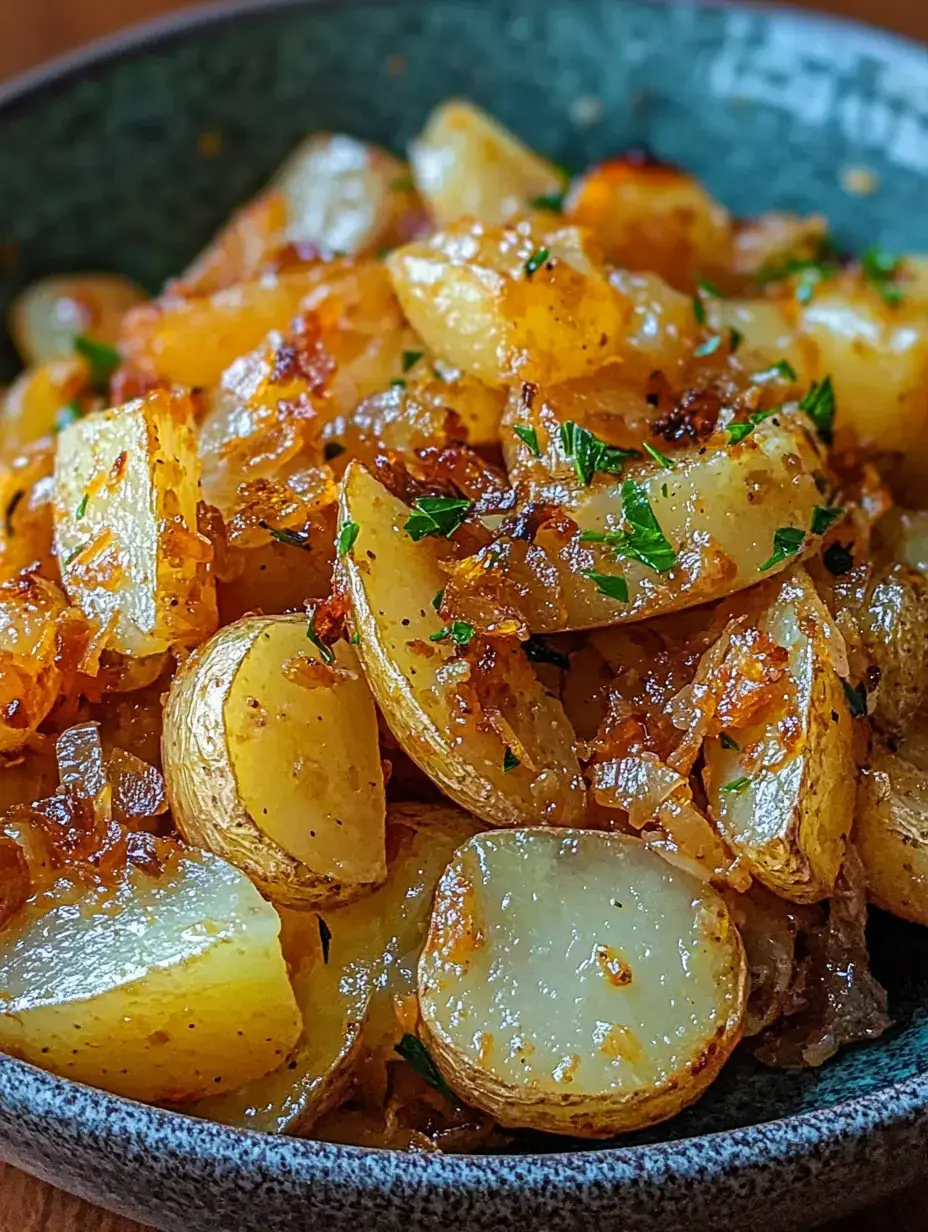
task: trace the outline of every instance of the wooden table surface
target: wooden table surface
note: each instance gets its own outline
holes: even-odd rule
[[[125,26],[179,8],[192,7],[194,0],[0,0],[0,78],[6,77],[72,47]],[[148,1232],[138,1224],[104,1212],[0,1163],[0,1232]],[[856,1217],[829,1225],[827,1232],[928,1232],[928,1175],[925,1183]],[[817,0],[807,6],[855,17],[928,41],[928,0]]]

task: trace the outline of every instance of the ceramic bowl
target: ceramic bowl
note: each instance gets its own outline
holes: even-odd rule
[[[0,304],[37,275],[89,267],[120,269],[154,288],[184,264],[236,204],[258,187],[293,144],[310,128],[342,129],[401,149],[434,103],[455,92],[475,99],[548,155],[576,168],[605,155],[640,145],[695,172],[739,215],[775,206],[829,214],[840,244],[928,251],[928,52],[872,30],[792,12],[642,0],[410,0],[342,3],[223,3],[109,41],[0,90]],[[248,1134],[137,1105],[61,1080],[12,1059],[0,1059],[0,1155],[71,1191],[172,1232],[428,1231],[633,1232],[638,1229],[779,1228],[807,1225],[872,1200],[922,1171],[928,1114],[928,933],[876,915],[871,928],[875,970],[889,989],[896,1026],[879,1042],[846,1050],[818,1071],[774,1073],[737,1054],[699,1106],[649,1134],[591,1151],[573,1143],[546,1144],[546,1152],[476,1157],[401,1155]],[[877,189],[866,198],[846,192],[847,171],[864,167]],[[0,366],[15,363],[5,343]]]

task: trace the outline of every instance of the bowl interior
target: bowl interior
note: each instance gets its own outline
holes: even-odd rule
[[[573,168],[632,146],[642,146],[697,173],[731,209],[742,216],[773,207],[828,214],[840,245],[853,249],[877,242],[904,251],[928,250],[924,189],[928,160],[928,53],[889,37],[797,14],[653,4],[644,0],[499,0],[491,4],[450,0],[278,6],[233,22],[224,18],[76,70],[0,103],[0,307],[34,277],[92,267],[124,271],[154,289],[184,265],[234,207],[258,187],[297,140],[312,128],[344,130],[401,150],[433,105],[450,94],[466,95],[484,106],[540,150]],[[889,988],[896,1026],[882,1041],[845,1050],[819,1071],[773,1073],[738,1054],[699,1105],[637,1141],[684,1136],[750,1124],[858,1096],[928,1068],[928,933],[875,914],[871,926],[875,972]],[[872,196],[855,198],[842,189],[842,172],[862,166],[873,173],[879,188]],[[15,370],[15,356],[5,339],[0,347],[4,376]]]

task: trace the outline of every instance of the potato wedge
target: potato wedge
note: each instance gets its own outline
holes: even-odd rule
[[[243,875],[211,854],[174,850],[156,874],[130,866],[107,881],[83,886],[70,875],[35,897],[0,935],[0,1048],[68,1078],[143,1101],[179,1103],[236,1086],[276,1067],[297,1041],[301,1024],[278,941],[280,919]]]
[[[200,471],[190,398],[178,392],[156,391],[147,397],[75,422],[58,436],[55,469],[55,541],[64,584],[71,600],[91,619],[107,629],[107,648],[122,654],[147,657],[175,647],[190,648],[214,631],[217,621],[214,580],[207,567],[212,554],[210,544],[197,533],[197,504],[200,498]]]
[[[443,627],[432,602],[447,578],[441,566],[453,549],[447,540],[426,537],[415,543],[403,529],[411,511],[359,465],[352,462],[344,476],[340,507],[340,527],[353,523],[360,527],[354,546],[338,561],[337,570],[351,599],[364,671],[385,719],[406,753],[453,799],[490,824],[574,824],[583,816],[585,793],[574,746],[575,737],[559,701],[545,693],[518,646],[500,645],[495,670],[501,690],[511,698],[506,717],[511,735],[505,740],[465,693],[467,664],[457,656],[453,639],[433,640]],[[505,754],[518,746],[522,764],[510,767]]]
[[[532,151],[495,120],[467,100],[449,99],[433,110],[421,134],[411,145],[410,156],[416,184],[439,226],[469,215],[486,224],[499,224],[516,213],[527,209],[538,197],[559,195],[564,187],[564,173]]]
[[[865,869],[868,895],[872,902],[900,917],[928,927],[928,773],[878,745],[872,750],[868,765],[862,772],[858,796],[855,831],[855,842]]]
[[[342,641],[333,648],[331,666],[308,638],[305,616],[248,617],[220,631],[188,659],[174,680],[164,715],[162,762],[175,824],[188,842],[216,853],[247,873],[270,899],[282,905],[309,907],[349,900],[373,889],[386,875],[384,840],[385,802],[375,708],[352,647]]]
[[[740,937],[716,891],[675,869],[632,837],[586,831],[557,832],[535,829],[478,835],[457,852],[438,886],[428,939],[419,965],[419,991],[424,1040],[447,1081],[463,1099],[492,1114],[502,1125],[602,1139],[662,1121],[696,1100],[716,1076],[740,1037],[749,976]]]
[[[803,904],[826,898],[834,888],[853,821],[856,774],[852,745],[852,722],[842,683],[834,667],[841,653],[839,636],[805,569],[797,568],[782,581],[758,620],[760,631],[788,652],[782,707],[768,719],[725,734],[729,739],[710,737],[703,746],[705,765],[703,777],[710,810],[727,842],[746,861],[755,878],[784,898]]]
[[[304,1020],[304,1036],[294,1053],[278,1070],[234,1092],[206,1100],[186,1110],[192,1114],[258,1131],[303,1133],[341,1098],[360,1056],[394,1059],[393,1048],[404,1034],[395,1007],[415,996],[417,965],[428,928],[435,886],[457,847],[477,833],[479,822],[455,808],[414,804],[392,806],[388,814],[389,845],[392,851],[386,882],[373,893],[353,903],[329,909],[321,916],[283,911],[283,949],[290,965],[295,995]]]
[[[603,246],[609,259],[628,269],[656,273],[682,291],[694,290],[697,280],[724,278],[732,256],[732,225],[728,214],[691,175],[671,166],[629,157],[616,159],[595,166],[573,184],[565,207],[568,219],[590,229]]]
[[[73,354],[75,336],[83,336],[112,346],[118,340],[123,316],[129,308],[145,300],[148,296],[141,287],[121,275],[96,273],[49,277],[32,284],[16,298],[10,310],[10,333],[25,365],[40,365],[52,360],[67,358]]]
[[[583,233],[571,226],[554,229],[526,220],[495,228],[464,219],[426,241],[398,248],[386,259],[396,293],[409,321],[431,350],[443,359],[493,386],[507,385],[514,379],[534,381],[566,381],[597,370],[620,353],[634,308],[596,262]]]

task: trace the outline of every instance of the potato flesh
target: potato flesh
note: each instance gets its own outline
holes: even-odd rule
[[[199,466],[190,399],[184,395],[159,391],[116,409],[87,416],[66,428],[58,437],[55,470],[55,542],[66,591],[86,616],[109,628],[107,648],[132,656],[154,655],[175,647],[193,647],[216,627],[215,585],[206,567],[212,550],[197,534],[197,503],[200,497]]]
[[[928,585],[923,574],[905,564],[897,563],[882,571],[877,577],[859,619],[864,646],[880,673],[876,703],[872,711],[872,720],[880,730],[897,739],[901,737],[920,708],[928,691]]]
[[[789,652],[786,679],[786,723],[779,714],[769,721],[729,733],[741,749],[723,748],[720,737],[707,739],[703,747],[705,762],[704,780],[710,809],[728,843],[747,863],[756,879],[785,898],[802,903],[818,901],[832,893],[852,824],[856,775],[852,746],[852,722],[841,681],[834,667],[837,633],[805,570],[799,569],[786,578],[760,622],[760,629]]]
[[[112,882],[84,888],[66,877],[30,903],[0,937],[0,1045],[5,1051],[66,1076],[139,1100],[179,1102],[235,1086],[275,1067],[296,1042],[301,1025],[278,942],[279,919],[244,876],[208,853],[183,853],[156,878],[131,867]]]
[[[292,905],[319,905],[356,895],[381,881],[385,875],[383,779],[374,706],[353,648],[342,641],[334,647],[336,675],[323,663],[320,651],[308,640],[306,617],[247,618],[217,634],[174,680],[165,716],[162,759],[175,822],[188,841],[215,851],[248,873],[274,901]]]
[[[694,1100],[718,1070],[739,1037],[746,989],[746,966],[740,940],[719,895],[626,836],[574,831],[519,830],[478,835],[455,855],[438,888],[428,941],[419,966],[420,1002],[427,1041],[445,1077],[462,1096],[507,1124],[600,1138],[660,1121]]]
[[[855,834],[855,842],[865,869],[869,897],[877,905],[904,919],[928,926],[928,772],[879,747],[875,747],[862,777],[859,788]]]
[[[532,632],[590,628],[644,618],[714,600],[748,587],[788,566],[789,558],[776,563],[762,575],[760,569],[772,556],[776,529],[792,526],[807,532],[801,556],[813,551],[821,540],[809,533],[814,508],[825,500],[815,480],[821,476],[822,458],[801,413],[782,412],[758,425],[745,442],[732,448],[721,444],[676,455],[672,471],[651,464],[627,469],[622,479],[596,477],[590,487],[569,494],[555,488],[552,495],[563,497],[563,509],[580,529],[564,545],[543,527],[536,538],[558,569],[566,613],[560,618],[552,605],[551,620],[539,619]],[[676,552],[677,565],[662,575],[639,562],[621,558],[607,546],[581,542],[581,532],[611,532],[623,529],[621,487],[626,478],[632,478],[643,488],[662,531]],[[625,577],[630,594],[626,603],[602,594],[595,582],[582,576],[589,569]]]
[[[593,372],[618,355],[634,308],[590,257],[584,236],[574,228],[549,229],[525,219],[504,227],[490,227],[464,219],[426,242],[410,244],[393,252],[386,260],[397,296],[409,321],[431,350],[449,363],[494,386],[508,385],[514,379],[548,382],[569,380]],[[534,259],[539,267],[530,274],[525,267]]]
[[[563,174],[520,142],[515,136],[481,110],[465,100],[448,100],[432,112],[424,129],[411,147],[411,159],[417,185],[436,221],[441,226],[468,215],[490,225],[500,223],[531,204],[535,198],[559,193],[563,186]]]
[[[57,701],[62,679],[59,663],[58,625],[67,608],[65,597],[57,586],[40,578],[26,576],[0,585],[0,752],[10,754],[21,751]]]
[[[89,384],[89,365],[80,355],[49,360],[22,373],[13,383],[3,397],[0,418],[0,447],[7,456],[20,450],[25,446],[55,432],[59,414],[68,404],[87,391]]]
[[[549,696],[533,676],[518,685],[524,689],[515,737],[531,749],[536,769],[521,765],[507,773],[502,769],[507,745],[488,724],[479,724],[456,704],[454,678],[442,679],[442,671],[455,656],[452,640],[430,641],[443,625],[432,603],[448,577],[440,566],[451,550],[447,541],[427,538],[415,543],[403,529],[411,511],[361,467],[352,463],[343,482],[340,522],[356,522],[360,529],[354,549],[338,562],[354,607],[361,661],[376,699],[392,731],[408,755],[430,774],[448,795],[490,824],[572,824],[582,817],[585,795],[574,747],[574,735],[558,701]]]
[[[24,363],[35,365],[73,355],[75,335],[112,345],[118,340],[123,315],[128,309],[146,298],[145,292],[125,277],[109,274],[80,274],[48,278],[33,284],[15,300],[10,312],[10,330]]]

